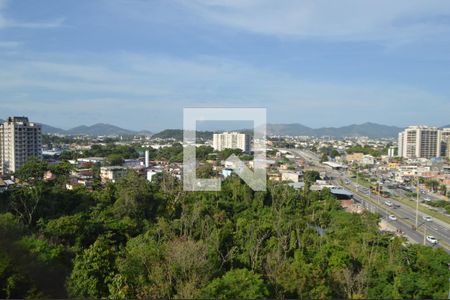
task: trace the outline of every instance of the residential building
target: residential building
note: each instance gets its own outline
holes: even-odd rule
[[[357,162],[355,163],[360,163],[363,159],[364,158],[364,154],[362,153],[353,153],[351,154],[347,154],[346,157],[346,161],[351,164]]]
[[[397,152],[397,148],[395,147],[389,147],[388,152],[388,157],[391,158],[395,157]]]
[[[104,162],[105,160],[105,158],[103,157],[88,157],[86,158],[78,158],[77,161],[80,164],[86,163],[93,164],[100,164]]]
[[[450,128],[443,128],[441,131],[441,156],[445,157],[450,158]]]
[[[419,125],[421,126],[411,126],[406,129],[401,133],[399,135],[399,156],[406,158],[424,158],[429,159],[441,156],[441,132],[438,128],[434,127]]]
[[[35,157],[42,160],[42,137],[41,126],[38,124],[30,122],[27,117],[10,117],[2,124],[0,124],[0,173],[4,175],[6,174],[13,173],[20,169],[30,157]]]
[[[244,152],[250,152],[250,139],[249,135],[241,133],[235,132],[223,132],[225,133],[213,134],[213,148],[217,151],[221,151],[225,149],[240,149]]]
[[[116,180],[126,175],[127,171],[128,170],[124,167],[118,166],[111,166],[107,167],[101,167],[100,170],[100,175],[102,183],[111,182],[116,182]]]
[[[299,182],[302,177],[302,173],[303,174],[301,171],[297,172],[291,171],[287,171],[285,172],[281,172],[281,179],[282,181]]]
[[[375,163],[375,158],[371,155],[364,155],[362,161],[361,159],[361,164],[364,165],[374,165]]]

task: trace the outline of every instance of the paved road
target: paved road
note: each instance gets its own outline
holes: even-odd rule
[[[444,208],[434,207],[426,205],[428,203],[421,203],[427,198],[432,202],[439,201],[437,200],[442,200],[437,196],[430,193],[426,193],[428,194],[421,194],[420,197],[420,201],[421,201],[420,205],[426,207],[439,213],[443,215],[447,215],[448,216],[445,209]],[[415,198],[413,199],[409,196],[407,192],[399,188],[393,189],[387,189],[386,187],[386,190],[394,195],[397,195],[407,199],[416,200]]]
[[[424,235],[434,235],[440,242],[441,246],[450,252],[450,229],[448,224],[435,219],[431,222],[428,222],[422,219],[423,214],[419,213],[418,227],[418,231],[412,229],[412,225],[415,225],[416,214],[414,210],[408,206],[402,204],[393,199],[388,199],[372,195],[364,195],[364,197],[355,194],[354,199],[366,206],[369,204],[376,207],[375,211],[379,213],[384,218],[388,221],[388,216],[392,214],[396,216],[398,220],[390,222],[394,227],[401,230],[414,240],[423,243],[423,239]],[[351,185],[343,185],[354,192],[356,191],[354,183],[349,184]],[[392,208],[384,204],[385,201],[389,201],[393,204]],[[398,206],[397,209],[393,207]]]
[[[343,173],[326,168],[328,174],[332,176],[333,180],[336,185],[341,185],[354,192],[354,200],[358,202],[369,210],[375,213],[379,213],[384,218],[395,228],[400,230],[406,234],[409,238],[418,243],[423,243],[425,235],[432,235],[440,241],[439,246],[443,248],[450,253],[450,224],[435,219],[431,222],[424,221],[422,218],[423,214],[419,212],[418,230],[413,230],[412,225],[414,225],[416,217],[415,209],[400,203],[393,199],[388,199],[374,195],[366,194],[362,193],[363,187],[357,185],[347,177]],[[303,158],[313,165],[320,165],[320,159],[314,153],[305,150],[291,149],[285,149],[288,151]],[[397,221],[391,221],[386,217],[391,214],[397,216]],[[383,203],[390,200],[397,208],[389,207]],[[357,190],[361,192],[361,196],[356,193]],[[433,246],[429,243],[425,242],[426,245]],[[350,184],[345,184],[346,180]]]
[[[386,213],[386,210],[372,203],[357,195],[355,195],[354,200],[364,207],[369,211],[373,213],[377,213],[384,217],[391,226],[402,231],[408,238],[416,243],[423,243],[423,236],[416,231],[412,230],[411,226],[406,224],[400,220],[392,221],[386,218],[389,213]]]

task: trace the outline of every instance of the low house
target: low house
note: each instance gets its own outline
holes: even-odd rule
[[[128,170],[124,167],[118,166],[111,166],[107,167],[101,167],[100,170],[100,175],[102,183],[111,182],[115,182],[120,178],[126,175],[127,171]]]
[[[369,155],[364,155],[361,161],[361,164],[364,165],[374,165],[375,163],[375,158],[373,156]]]
[[[281,172],[281,180],[284,181],[299,182],[302,176],[302,172],[286,171],[288,172]]]
[[[354,153],[352,154],[347,154],[346,157],[346,161],[351,164],[354,163],[360,163],[362,160],[364,156],[364,154],[362,153]]]

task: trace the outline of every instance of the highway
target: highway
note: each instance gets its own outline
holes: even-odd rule
[[[322,165],[323,169],[332,180],[333,184],[341,186],[353,192],[355,202],[358,202],[368,210],[374,213],[378,213],[395,228],[400,230],[412,240],[418,243],[424,243],[424,237],[428,235],[432,235],[437,238],[439,242],[438,246],[443,248],[450,253],[450,224],[444,222],[440,220],[434,219],[430,222],[423,220],[423,213],[419,213],[418,227],[415,231],[412,226],[415,225],[416,213],[414,209],[399,202],[393,199],[380,197],[369,193],[367,188],[358,185],[346,176],[345,172],[336,171]],[[306,160],[311,165],[316,167],[321,165],[320,160],[315,154],[310,151],[295,149],[284,149],[290,152],[295,156],[299,156]],[[396,221],[389,220],[388,216],[392,214],[398,217]],[[385,201],[389,201],[393,204],[391,208],[385,204]],[[425,241],[425,245],[434,246],[426,241]]]

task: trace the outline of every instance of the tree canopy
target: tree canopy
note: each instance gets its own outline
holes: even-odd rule
[[[91,192],[85,189],[66,190],[57,182],[37,182],[12,188],[0,195],[0,298],[185,298],[403,298],[447,298],[450,256],[441,249],[409,244],[403,239],[378,229],[379,216],[367,212],[355,214],[344,211],[329,191],[298,191],[282,183],[270,183],[266,192],[254,192],[236,176],[229,176],[222,184],[222,190],[218,192],[183,192],[181,182],[169,175],[163,174],[151,183],[131,172],[115,183],[110,183]],[[305,181],[312,183],[319,178],[318,172],[305,172]],[[24,177],[37,178],[33,170]]]

